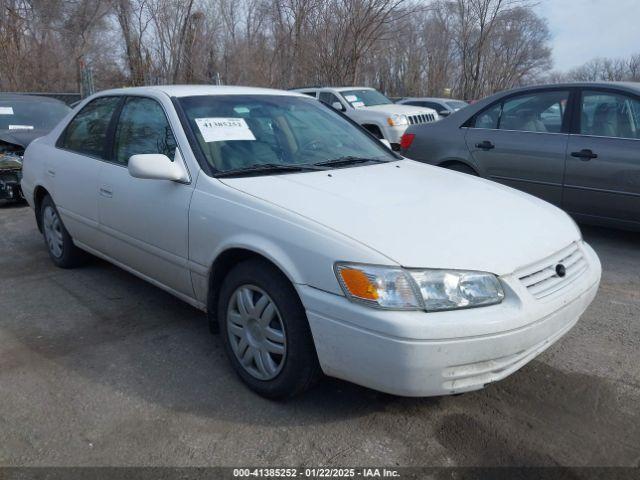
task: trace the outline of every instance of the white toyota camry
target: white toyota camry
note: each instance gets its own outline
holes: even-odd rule
[[[172,86],[111,90],[89,97],[48,135],[32,142],[25,153],[22,189],[35,213],[52,261],[63,269],[80,264],[87,252],[102,257],[207,312],[213,329],[219,328],[229,358],[238,375],[250,388],[267,397],[286,397],[306,390],[322,373],[397,395],[420,396],[449,394],[475,390],[511,374],[555,342],[573,326],[595,296],[602,271],[597,255],[582,239],[576,224],[564,212],[532,196],[477,178],[401,158],[341,114],[300,93],[241,87]]]

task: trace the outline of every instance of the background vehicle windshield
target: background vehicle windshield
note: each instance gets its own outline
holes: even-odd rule
[[[62,103],[36,99],[4,99],[0,98],[0,130],[17,130],[24,129],[51,130],[71,109]]]
[[[451,100],[445,102],[449,107],[457,111],[469,105],[468,104],[468,103],[463,101],[455,100]]]
[[[379,105],[392,104],[393,102],[381,93],[375,90],[363,89],[355,90],[342,91],[341,94],[350,105],[354,108],[365,107]]]
[[[181,98],[180,102],[203,153],[210,165],[221,172],[265,164],[298,165],[311,164],[351,156],[379,160],[396,160],[395,156],[376,140],[353,125],[331,109],[313,99],[292,96],[262,95],[227,95],[223,96],[198,96]]]

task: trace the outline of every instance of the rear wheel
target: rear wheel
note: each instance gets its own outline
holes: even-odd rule
[[[63,268],[72,268],[80,264],[86,259],[86,254],[75,246],[71,237],[65,227],[54,203],[50,196],[46,195],[43,200],[40,208],[41,222],[44,240],[48,250],[49,256],[56,266]]]
[[[221,287],[218,315],[222,337],[227,355],[240,378],[253,390],[267,398],[287,398],[307,390],[319,378],[320,370],[310,330],[304,309],[291,283],[280,271],[266,261],[256,259],[242,262],[229,272]]]

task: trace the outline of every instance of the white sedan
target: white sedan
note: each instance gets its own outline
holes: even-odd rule
[[[309,388],[322,373],[390,393],[409,396],[443,395],[475,390],[513,373],[568,332],[596,295],[601,273],[600,262],[572,220],[560,210],[529,195],[484,180],[400,158],[351,121],[309,97],[292,92],[240,87],[172,86],[111,90],[89,97],[48,135],[33,142],[26,151],[22,187],[35,215],[53,263],[65,269],[80,264],[87,252],[105,259],[207,312],[213,330],[219,328],[229,359],[241,379],[252,389],[271,398],[292,396]]]

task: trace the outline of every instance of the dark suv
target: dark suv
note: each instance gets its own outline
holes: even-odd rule
[[[408,158],[488,178],[535,195],[563,208],[577,219],[586,223],[640,230],[640,83],[573,83],[521,88],[494,95],[455,113],[438,123],[409,127],[401,143],[401,153]]]

